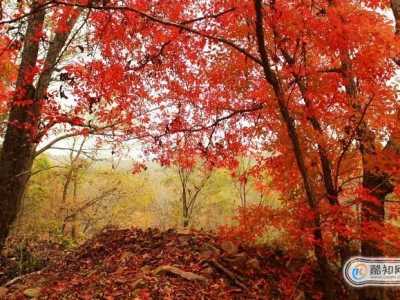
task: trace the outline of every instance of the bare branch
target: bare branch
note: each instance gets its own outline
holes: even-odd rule
[[[71,133],[62,135],[54,139],[40,149],[35,152],[34,155],[35,158],[41,154],[48,150],[55,144],[63,140],[73,137],[78,136],[82,134],[81,132],[74,132],[76,133]]]

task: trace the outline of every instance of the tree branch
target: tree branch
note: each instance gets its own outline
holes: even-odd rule
[[[222,43],[238,51],[243,54],[250,59],[258,64],[262,64],[260,60],[256,56],[252,55],[249,51],[237,45],[232,41],[229,40],[222,37],[214,36],[210,34],[197,30],[187,26],[187,24],[195,22],[201,20],[211,18],[215,18],[222,15],[234,10],[234,8],[218,14],[206,16],[187,21],[183,21],[179,23],[152,15],[132,7],[122,6],[107,6],[89,5],[85,5],[77,3],[69,3],[62,1],[54,1],[54,3],[61,5],[78,7],[95,9],[96,10],[104,10],[127,11],[132,12],[140,16],[148,19],[154,22],[164,25],[176,28],[198,35],[211,40]]]

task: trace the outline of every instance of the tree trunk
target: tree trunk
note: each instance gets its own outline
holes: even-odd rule
[[[323,181],[327,199],[330,205],[339,207],[340,205],[338,200],[339,194],[336,186],[333,179],[333,174],[331,162],[328,157],[328,152],[324,145],[318,142],[317,144],[320,161],[322,172]],[[351,251],[348,240],[346,237],[339,233],[338,235],[339,257],[342,266],[351,256]],[[312,102],[307,96],[307,84],[302,77],[294,73],[294,76],[306,106],[311,111],[313,111],[313,107]],[[319,134],[323,135],[323,130],[321,125],[318,119],[312,114],[308,119],[311,125],[315,131]],[[290,65],[294,65],[294,60],[287,52],[283,52],[286,60]]]
[[[29,177],[29,172],[32,166],[35,144],[33,139],[37,125],[39,113],[39,104],[35,99],[36,90],[33,86],[33,79],[32,72],[36,66],[39,48],[39,42],[38,33],[42,32],[45,13],[44,10],[31,14],[29,20],[25,38],[20,67],[16,84],[16,92],[12,102],[9,116],[9,120],[0,155],[0,251],[3,247],[6,239],[9,233],[11,225],[15,219],[17,215],[26,183]]]
[[[17,216],[26,184],[28,180],[35,155],[34,151],[40,140],[39,130],[38,126],[41,114],[40,108],[42,99],[46,96],[52,73],[70,33],[79,16],[79,10],[71,12],[68,17],[67,28],[56,33],[49,46],[43,68],[39,76],[36,89],[33,84],[35,79],[33,75],[37,62],[40,40],[40,34],[43,30],[46,11],[42,9],[35,11],[39,2],[33,2],[26,32],[24,38],[24,45],[15,90],[15,94],[11,106],[7,128],[0,155],[0,252],[3,247],[11,226]]]
[[[78,224],[77,223],[77,214],[73,214],[72,218],[71,219],[71,239],[74,241],[76,241],[77,237]],[[77,205],[77,201],[78,183],[78,175],[76,171],[74,179],[73,191],[72,206],[73,207],[75,207]]]
[[[308,170],[305,163],[303,150],[302,150],[299,137],[296,128],[294,120],[289,111],[281,84],[275,73],[271,68],[267,51],[265,46],[265,42],[263,20],[263,5],[261,0],[254,0],[256,19],[255,23],[256,27],[256,34],[259,52],[266,81],[271,85],[274,91],[281,115],[286,125],[289,138],[292,144],[297,166],[302,178],[307,201],[310,209],[316,213],[312,224],[313,230],[313,235],[316,242],[314,248],[315,255],[320,272],[320,277],[319,277],[324,295],[324,299],[331,300],[336,298],[335,293],[333,276],[332,276],[327,257],[323,248],[323,240],[321,228],[321,222],[319,214],[317,201]]]
[[[187,201],[186,191],[182,191],[182,212],[183,222],[182,224],[184,228],[188,227],[189,223],[189,209]]]

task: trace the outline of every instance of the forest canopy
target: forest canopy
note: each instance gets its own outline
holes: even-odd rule
[[[399,255],[399,189],[400,146],[398,86],[400,61],[400,1],[324,0],[187,0],[183,1],[135,0],[5,0],[0,2],[0,250],[6,252],[30,241],[42,240],[71,248],[108,236],[101,230],[114,228],[119,244],[128,233],[115,228],[140,227],[129,233],[140,239],[142,248],[157,239],[174,240],[168,228],[198,229],[198,238],[216,242],[229,242],[231,246],[216,254],[220,259],[238,254],[231,247],[256,247],[246,250],[247,256],[258,247],[285,254],[285,259],[305,260],[300,275],[287,266],[288,279],[273,281],[281,299],[303,299],[297,297],[329,299],[384,299],[387,291],[381,288],[351,289],[342,279],[342,268],[351,256],[394,257]],[[245,279],[249,274],[236,275],[216,259],[209,266],[229,278],[230,282],[241,290],[241,297],[256,298],[258,286],[265,292],[268,281],[261,272],[254,274],[247,297]],[[172,273],[190,281],[188,275],[168,266],[152,273]],[[303,272],[312,278],[310,285],[303,284]],[[214,239],[202,236],[211,229]],[[261,262],[271,263],[263,254]]]

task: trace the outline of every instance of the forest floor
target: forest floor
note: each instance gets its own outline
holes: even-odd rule
[[[41,270],[12,280],[0,287],[0,299],[28,299],[32,298],[45,299],[289,299],[300,300],[308,296],[303,291],[314,290],[311,269],[304,260],[292,260],[279,251],[271,251],[264,247],[251,247],[220,240],[214,235],[203,232],[181,232],[174,230],[160,231],[156,229],[143,230],[139,229],[119,230],[106,230],[73,251],[57,258]]]

